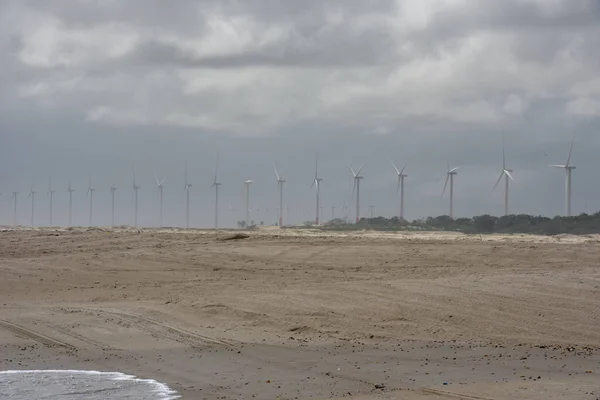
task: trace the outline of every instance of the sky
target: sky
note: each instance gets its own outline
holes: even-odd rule
[[[35,190],[34,225],[49,224],[48,181],[52,180],[54,225],[67,225],[69,181],[73,188],[73,224],[88,225],[90,180],[94,190],[93,225],[110,224],[110,185],[116,185],[116,224],[133,224],[133,170],[139,187],[139,225],[158,225],[158,194],[154,175],[164,179],[164,225],[185,225],[184,164],[188,164],[191,193],[191,227],[213,227],[215,196],[212,185],[219,153],[220,225],[229,228],[244,218],[243,181],[251,178],[252,220],[275,223],[278,200],[274,163],[285,176],[285,222],[300,223],[315,215],[314,167],[318,152],[323,218],[354,214],[349,165],[362,168],[361,214],[366,217],[371,204],[377,215],[392,216],[399,213],[396,173],[390,162],[406,167],[405,210],[407,219],[448,214],[448,196],[441,197],[447,166],[462,166],[455,180],[455,216],[504,213],[502,186],[491,192],[502,168],[502,136],[506,144],[506,161],[517,183],[510,186],[510,212],[552,216],[565,213],[565,173],[547,165],[566,163],[573,135],[573,213],[600,211],[598,176],[600,141],[600,0],[195,0],[164,1],[160,0],[0,0],[0,224],[13,224],[13,192],[17,191],[17,224],[31,224],[31,186]]]

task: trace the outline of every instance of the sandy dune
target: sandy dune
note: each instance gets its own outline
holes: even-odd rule
[[[0,233],[0,369],[62,368],[118,371],[161,380],[182,393],[186,399],[241,398],[274,399],[336,398],[375,399],[596,399],[600,397],[600,252],[599,237],[546,237],[519,235],[470,236],[451,233],[360,233],[328,234],[311,230],[267,229],[249,233],[248,239],[227,240],[235,231],[80,229],[6,229]]]

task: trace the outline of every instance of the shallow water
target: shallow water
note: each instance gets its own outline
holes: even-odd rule
[[[41,399],[60,400],[64,399],[75,400],[123,399],[134,400],[167,400],[176,399],[180,397],[177,393],[165,385],[150,379],[140,379],[133,376],[115,372],[82,371],[74,370],[35,370],[33,371],[0,371],[0,399],[22,400]]]

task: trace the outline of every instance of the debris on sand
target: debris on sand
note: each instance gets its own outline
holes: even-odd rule
[[[250,235],[243,233],[237,233],[235,234],[220,238],[217,239],[221,241],[239,240],[246,239],[250,237]]]

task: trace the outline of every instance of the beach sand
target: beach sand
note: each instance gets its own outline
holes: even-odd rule
[[[227,240],[237,232],[166,229],[3,229],[0,236],[0,369],[70,369],[114,371],[155,379],[182,393],[184,399],[411,399],[599,399],[600,395],[600,247],[599,236],[543,236],[512,235],[473,236],[451,233],[414,233],[392,234],[361,232],[335,234],[309,230],[260,229],[239,240]]]

